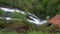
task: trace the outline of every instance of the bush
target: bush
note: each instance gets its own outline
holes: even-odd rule
[[[55,25],[56,24],[52,24],[49,26],[46,25],[48,24],[44,24],[40,26],[40,30],[43,32],[47,32],[51,33],[60,32],[60,28]]]

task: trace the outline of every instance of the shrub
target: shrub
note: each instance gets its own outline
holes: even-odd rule
[[[49,26],[46,25],[48,24],[44,24],[40,26],[40,31],[45,32],[53,33],[58,32],[60,32],[60,28],[55,25],[56,24],[52,24]]]

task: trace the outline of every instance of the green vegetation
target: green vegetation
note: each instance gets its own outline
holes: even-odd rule
[[[0,30],[0,34],[17,34],[15,31],[11,32],[4,32]]]
[[[24,15],[15,11],[16,12],[12,13],[11,18],[23,20],[26,20],[27,19],[26,15]]]
[[[32,31],[35,30],[36,24],[31,23],[25,20],[28,18],[25,15],[21,14],[22,13],[14,12],[14,13],[12,13],[11,18],[13,18],[13,19],[17,19],[17,20],[6,20],[5,16],[7,16],[7,13],[4,12],[4,11],[0,10],[0,15],[3,15],[1,16],[2,18],[0,18],[0,29],[3,32],[9,33],[10,31],[13,33],[12,31],[16,31],[17,32],[16,30],[19,27],[23,28],[25,31]],[[3,17],[2,16],[3,16]],[[21,30],[22,31],[22,30]],[[6,31],[7,31],[7,32]]]
[[[29,32],[28,30],[28,33],[19,33],[22,34],[60,34],[59,32],[55,33],[51,33],[45,32],[37,31],[33,31]],[[0,31],[1,34],[18,34],[15,32],[4,32]]]
[[[0,0],[0,5],[3,6],[1,5],[5,6],[5,5],[9,7],[18,8],[22,10],[27,11],[33,13],[39,17],[40,18],[45,19],[47,17],[45,16],[50,16],[51,19],[54,15],[55,15],[59,13],[60,13],[60,0]]]
[[[12,13],[11,18],[18,19],[18,20],[7,20],[5,19],[5,16],[7,16],[7,13],[1,10],[0,10],[0,15],[2,18],[4,18],[4,19],[0,19],[0,32],[1,34],[16,34],[17,32],[16,30],[18,27],[21,27],[21,30],[23,34],[23,31],[25,31],[26,34],[26,31],[27,31],[27,34],[60,34],[59,32],[60,32],[60,28],[58,28],[56,25],[52,24],[52,25],[48,26],[48,24],[43,24],[43,25],[37,25],[33,23],[31,23],[25,20],[27,19],[27,16],[24,15],[15,11],[14,13]],[[51,19],[52,17],[55,16],[56,14],[60,14],[60,0],[0,0],[0,6],[4,6],[4,7],[18,8],[18,9],[35,14],[36,16],[38,16],[39,18],[41,18],[41,19],[47,19],[48,20]],[[48,18],[47,16],[49,16]],[[22,31],[22,30],[24,30]],[[46,18],[47,17],[47,18]],[[23,29],[22,28],[23,28]],[[16,32],[15,31],[16,31]]]
[[[4,11],[0,9],[0,16],[3,17],[7,16],[7,13]]]

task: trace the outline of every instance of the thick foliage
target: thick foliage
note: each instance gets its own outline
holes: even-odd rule
[[[19,8],[19,9],[33,13],[39,17],[40,18],[45,19],[47,17],[45,16],[50,16],[50,18],[57,14],[58,13],[60,13],[60,0],[0,0],[0,5],[5,6],[5,5],[11,7],[15,8]]]

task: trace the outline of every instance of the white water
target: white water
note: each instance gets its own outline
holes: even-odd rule
[[[42,24],[47,23],[47,21],[46,20],[42,20],[42,21],[36,16],[34,14],[28,13],[29,17],[30,18],[34,20],[27,19],[27,21],[37,24],[41,25]],[[25,15],[26,15],[26,12],[16,9],[12,9],[8,8],[0,7],[0,9],[5,11],[6,12],[12,12],[16,11],[21,13]],[[18,20],[20,19],[15,19],[7,17],[5,18],[8,20]],[[0,18],[1,18],[1,17],[0,16]]]

